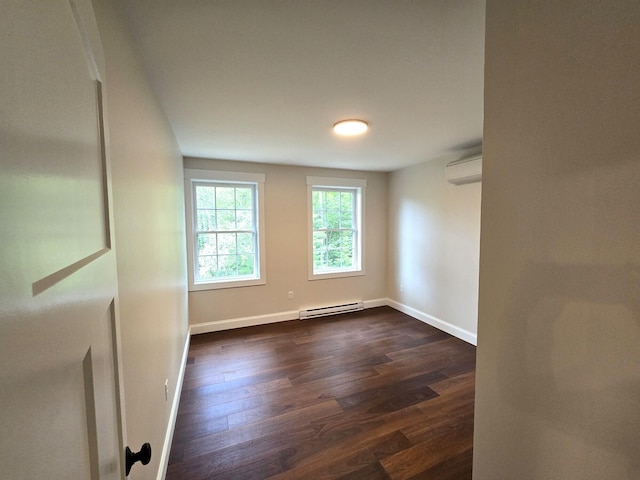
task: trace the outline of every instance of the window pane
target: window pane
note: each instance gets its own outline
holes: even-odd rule
[[[237,233],[237,252],[240,254],[254,254],[254,233]]]
[[[326,232],[313,232],[313,258],[314,268],[319,268],[326,267]]]
[[[342,231],[341,234],[341,262],[343,267],[350,267],[354,266],[354,249],[355,231]]]
[[[324,208],[324,200],[325,192],[319,191],[312,191],[312,202],[313,224],[313,229],[322,229],[327,228],[326,221],[326,212]]]
[[[313,215],[313,228],[316,229],[322,229],[326,228],[326,219],[325,212],[321,210],[321,211],[314,210]]]
[[[231,187],[216,187],[216,203],[218,209],[235,209],[235,188]]]
[[[193,277],[195,283],[217,283],[222,287],[235,280],[260,280],[260,275],[257,207],[259,184],[250,181],[246,182],[225,174],[229,181],[201,180],[192,180],[193,210],[190,220],[193,220],[192,228],[195,244],[192,251]]]
[[[354,242],[356,231],[323,231],[323,232],[313,232],[313,259],[314,267],[318,269],[337,269],[350,268],[355,265],[354,258]]]
[[[340,219],[340,228],[346,229],[350,229],[355,228],[353,216],[351,211],[342,211]]]
[[[351,249],[353,245],[354,235],[355,237],[355,232],[353,231],[341,231],[340,234],[340,243],[342,248],[344,249],[348,248]]]
[[[197,231],[210,231],[216,229],[216,217],[215,210],[197,210]]]
[[[316,210],[323,209],[324,207],[324,192],[320,191],[313,191],[312,194],[312,201],[313,209]]]
[[[353,258],[351,255],[344,251],[342,251],[341,254],[341,260],[340,258],[342,268],[349,268],[354,266]]]
[[[341,263],[341,253],[339,249],[329,249],[328,252],[328,267],[333,268],[339,268],[342,266]]]
[[[326,247],[326,232],[313,232],[313,240],[314,250],[316,250],[321,249]]]
[[[340,228],[340,214],[339,210],[327,210],[326,215],[326,228],[332,229],[336,229]]]
[[[326,250],[322,250],[320,251],[314,252],[314,268],[319,270],[323,269],[327,267],[327,255]]]
[[[203,281],[210,280],[215,277],[217,269],[217,256],[202,256],[197,258],[198,263],[195,276],[197,281]]]
[[[326,240],[327,248],[332,249],[336,249],[340,248],[340,232],[334,231],[329,231],[327,232],[326,233]]]
[[[195,187],[196,191],[196,198],[197,208],[215,208],[215,186],[205,186],[199,185]]]
[[[315,273],[350,272],[360,268],[358,260],[359,234],[357,227],[359,214],[356,210],[359,204],[358,200],[361,194],[361,189],[356,187],[336,187],[332,191],[330,187],[313,186],[311,191],[312,239],[312,257],[313,269]]]
[[[351,211],[353,207],[352,208],[353,193],[351,192],[341,192],[341,209],[344,211]]]
[[[236,229],[235,212],[234,210],[217,210],[217,230],[223,230],[228,231]]]
[[[252,255],[238,255],[238,275],[245,276],[254,275],[255,270],[255,257]]]
[[[326,197],[326,208],[332,210],[340,210],[340,192],[334,191],[330,191],[328,192],[324,192]]]
[[[236,228],[239,230],[254,230],[253,223],[253,212],[250,210],[236,210]]]
[[[216,234],[197,234],[197,255],[213,255],[217,254],[216,238]]]
[[[253,201],[253,188],[236,187],[236,201],[235,208],[240,209],[251,209]]]
[[[216,277],[233,277],[237,275],[237,255],[222,255],[218,257],[218,268],[216,272]]]
[[[218,252],[220,255],[229,254],[236,254],[236,233],[222,233],[217,235],[217,242]]]

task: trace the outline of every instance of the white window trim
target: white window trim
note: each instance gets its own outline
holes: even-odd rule
[[[185,183],[185,196],[186,222],[188,286],[189,291],[196,291],[262,285],[266,284],[266,256],[264,210],[264,191],[265,175],[261,174],[195,169],[184,169]],[[202,181],[213,181],[229,183],[255,183],[257,195],[256,204],[257,210],[256,214],[258,235],[258,252],[259,278],[247,280],[235,280],[195,283],[194,266],[194,223],[193,196],[193,184]]]
[[[306,180],[307,186],[307,190],[308,234],[308,280],[317,280],[361,276],[365,275],[365,240],[364,229],[365,207],[365,194],[367,181],[362,179],[339,178],[308,176]],[[355,188],[359,189],[359,194],[357,197],[358,204],[356,208],[358,213],[357,218],[358,242],[358,268],[352,270],[325,272],[327,273],[314,273],[313,260],[313,210],[312,195],[313,187],[332,188]]]

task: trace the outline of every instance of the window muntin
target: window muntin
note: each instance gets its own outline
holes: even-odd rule
[[[342,189],[322,187],[313,187],[312,192],[313,239],[313,270],[315,274],[343,271],[350,271],[357,267],[358,238],[356,200],[358,193],[357,189]]]
[[[363,200],[366,181],[362,180],[315,177],[308,177],[310,241],[309,279],[315,279],[359,275],[365,274],[362,263],[363,253],[362,223],[363,215]]]
[[[259,285],[266,283],[264,267],[264,239],[263,194],[264,175],[187,169],[185,173],[185,185],[186,191],[189,286],[190,290],[197,290]]]
[[[254,279],[259,277],[257,251],[257,228],[255,202],[256,184],[233,184],[217,182],[194,182],[193,189],[194,214],[196,220],[194,253],[195,261],[194,282],[199,283],[233,279]]]

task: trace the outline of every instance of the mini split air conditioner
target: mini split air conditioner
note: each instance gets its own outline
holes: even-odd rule
[[[472,183],[481,181],[482,177],[482,155],[471,157],[455,161],[448,164],[445,168],[445,175],[448,182],[457,185]]]

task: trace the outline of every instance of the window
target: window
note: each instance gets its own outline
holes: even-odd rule
[[[197,290],[223,288],[265,284],[264,263],[264,235],[262,206],[264,175],[200,170],[185,170],[185,185],[187,216],[187,232],[189,264],[189,290]]]
[[[310,245],[309,272],[309,279],[332,278],[364,274],[363,259],[363,233],[364,193],[367,182],[363,180],[313,177],[307,177],[309,212],[309,241]]]

